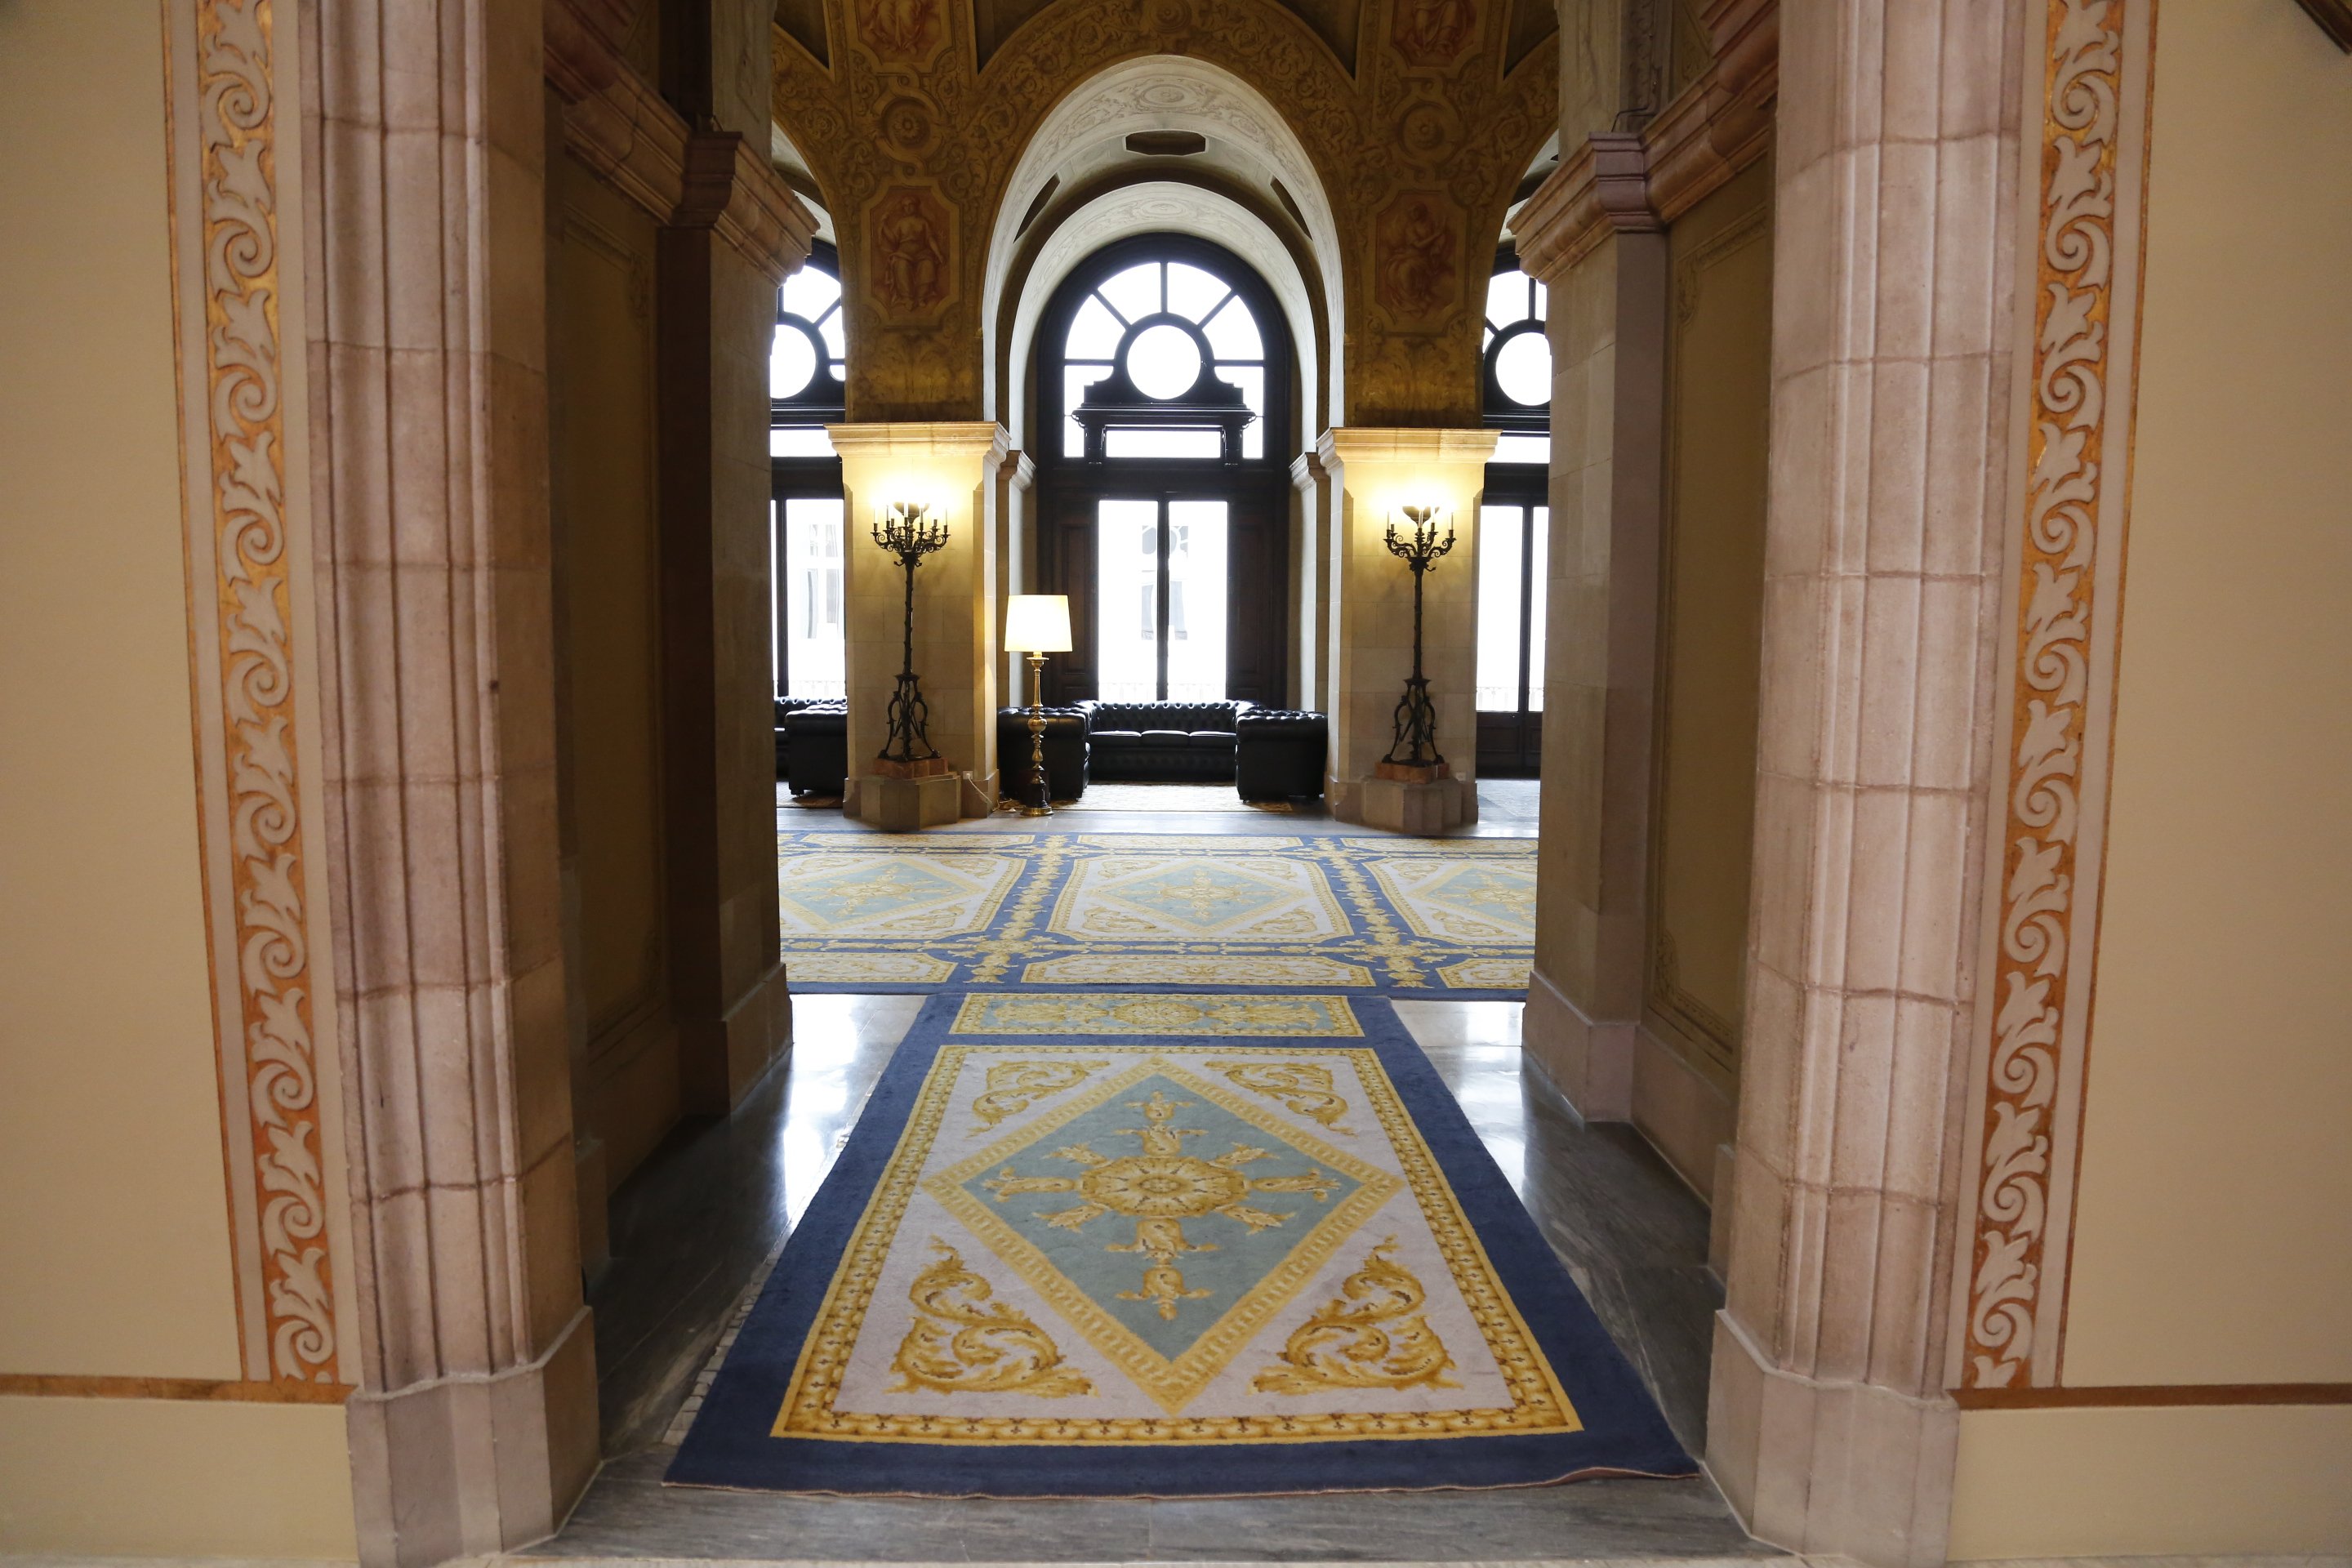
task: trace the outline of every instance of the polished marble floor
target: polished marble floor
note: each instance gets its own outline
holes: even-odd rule
[[[996,1501],[794,1497],[662,1487],[671,1450],[664,1439],[715,1346],[814,1192],[921,997],[829,995],[795,998],[793,1051],[731,1118],[684,1126],[614,1196],[612,1263],[593,1288],[607,1465],[562,1533],[527,1555],[908,1562],[1360,1561],[1474,1563],[1588,1558],[1717,1558],[1769,1554],[1742,1532],[1708,1481],[1606,1480],[1518,1490],[1189,1500]],[[1548,1085],[1521,1072],[1517,1002],[1412,1001],[1395,1005],[1584,1291],[1694,1451],[1703,1446],[1708,1330],[1721,1295],[1706,1268],[1705,1208],[1628,1128],[1584,1124]]]

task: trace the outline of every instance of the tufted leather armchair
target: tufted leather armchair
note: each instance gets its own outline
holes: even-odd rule
[[[1322,795],[1328,750],[1328,719],[1321,712],[1254,708],[1238,718],[1236,750],[1237,793],[1244,801],[1268,801]]]
[[[803,709],[840,702],[844,700],[797,697],[773,699],[775,773],[779,780],[787,778],[789,752],[786,721],[789,714]]]
[[[844,792],[846,772],[846,704],[842,700],[828,700],[803,705],[783,715],[788,787],[794,795],[838,796]]]
[[[1076,705],[1087,714],[1090,774],[1093,778],[1160,781],[1221,781],[1234,778],[1235,721],[1254,705],[1243,700],[1207,702],[1111,702],[1090,700]]]
[[[1076,707],[1050,707],[1044,710],[1045,729],[1044,744],[1050,797],[1058,803],[1081,798],[1090,773],[1086,714]],[[1025,804],[1030,801],[1031,748],[1027,708],[1009,707],[999,710],[997,724],[1000,795]]]

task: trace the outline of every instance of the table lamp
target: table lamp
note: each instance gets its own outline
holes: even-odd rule
[[[1030,668],[1031,699],[1028,723],[1032,742],[1030,797],[1023,805],[1024,816],[1050,816],[1052,808],[1043,747],[1042,675],[1045,653],[1069,651],[1072,647],[1067,596],[1056,595],[1013,595],[1008,597],[1005,623],[1004,649],[1026,655]]]

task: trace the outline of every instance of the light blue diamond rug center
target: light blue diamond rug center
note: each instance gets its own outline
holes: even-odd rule
[[[1145,1079],[1011,1154],[994,1169],[964,1182],[963,1191],[1018,1230],[1063,1279],[1169,1362],[1180,1358],[1234,1306],[1266,1279],[1362,1184],[1342,1172],[1319,1163],[1277,1133],[1204,1100],[1189,1087],[1160,1072]]]
[[[1269,883],[1228,866],[1198,861],[1175,865],[1119,884],[1108,897],[1202,931],[1213,931],[1296,896],[1296,889]]]

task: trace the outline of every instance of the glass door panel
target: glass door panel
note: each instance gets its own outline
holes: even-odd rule
[[[1096,687],[1098,699],[1109,701],[1216,700],[1226,695],[1230,513],[1225,500],[1102,500],[1096,503]]]
[[[1491,776],[1533,773],[1540,754],[1549,508],[1527,500],[1483,504],[1480,518],[1475,674],[1479,772]]]
[[[1168,504],[1166,697],[1172,700],[1208,701],[1223,700],[1226,689],[1228,550],[1228,507],[1223,500],[1171,500]]]
[[[1481,508],[1476,618],[1475,689],[1478,711],[1515,711],[1519,707],[1524,609],[1525,528],[1521,507],[1489,505]]]
[[[1158,696],[1160,678],[1159,650],[1159,501],[1105,499],[1097,505],[1096,605],[1097,697],[1108,701],[1152,700]]]
[[[1541,713],[1544,702],[1545,640],[1548,593],[1549,506],[1532,507],[1528,554],[1528,656],[1525,708],[1529,713]]]
[[[844,502],[839,499],[792,498],[782,502],[783,550],[778,597],[781,697],[838,698],[845,695],[845,637],[844,621],[843,536]]]

